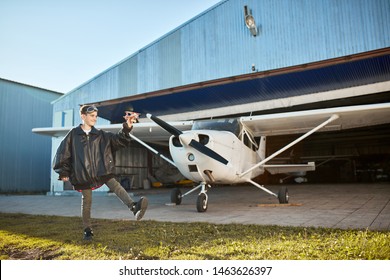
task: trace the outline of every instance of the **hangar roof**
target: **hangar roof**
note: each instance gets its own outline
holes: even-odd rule
[[[151,113],[155,115],[163,115],[178,114],[200,110],[211,110],[216,108],[246,104],[251,102],[262,101],[298,96],[302,96],[313,93],[329,91],[388,81],[390,81],[390,47],[378,50],[296,66],[262,72],[254,72],[249,74],[204,82],[120,98],[95,103],[99,108],[99,116],[109,120],[113,123],[123,122],[123,112],[129,107],[142,114]],[[390,101],[389,94],[386,94],[385,100],[379,101]],[[265,111],[258,107],[258,112]]]

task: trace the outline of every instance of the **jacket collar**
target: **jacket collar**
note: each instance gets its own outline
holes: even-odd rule
[[[83,125],[81,124],[77,127],[76,128],[76,133],[79,134],[85,134],[85,133],[81,127]],[[98,134],[98,130],[93,126],[91,129],[90,134]]]

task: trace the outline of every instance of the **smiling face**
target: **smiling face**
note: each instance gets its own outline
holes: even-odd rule
[[[97,121],[97,113],[95,110],[94,112],[85,114],[81,114],[81,117],[83,121],[84,128],[88,129],[95,125]]]

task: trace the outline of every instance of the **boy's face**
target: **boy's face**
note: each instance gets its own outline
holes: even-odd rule
[[[85,114],[81,114],[81,117],[84,122],[84,124],[88,125],[89,126],[94,126],[96,124],[97,120],[97,113],[96,111],[94,112]]]

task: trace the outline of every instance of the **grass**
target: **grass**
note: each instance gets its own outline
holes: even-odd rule
[[[243,260],[260,259],[283,260],[356,260],[360,259],[369,260],[390,260],[390,232],[381,232],[365,230],[343,230],[320,228],[286,227],[276,226],[244,225],[235,224],[221,225],[202,223],[181,223],[146,221],[137,222],[133,221],[93,219],[95,236],[92,242],[82,241],[81,218],[73,217],[41,216],[18,214],[8,214],[0,213],[0,259],[15,259],[98,260],[133,259],[154,260],[168,259],[201,260],[209,259],[218,260]]]

